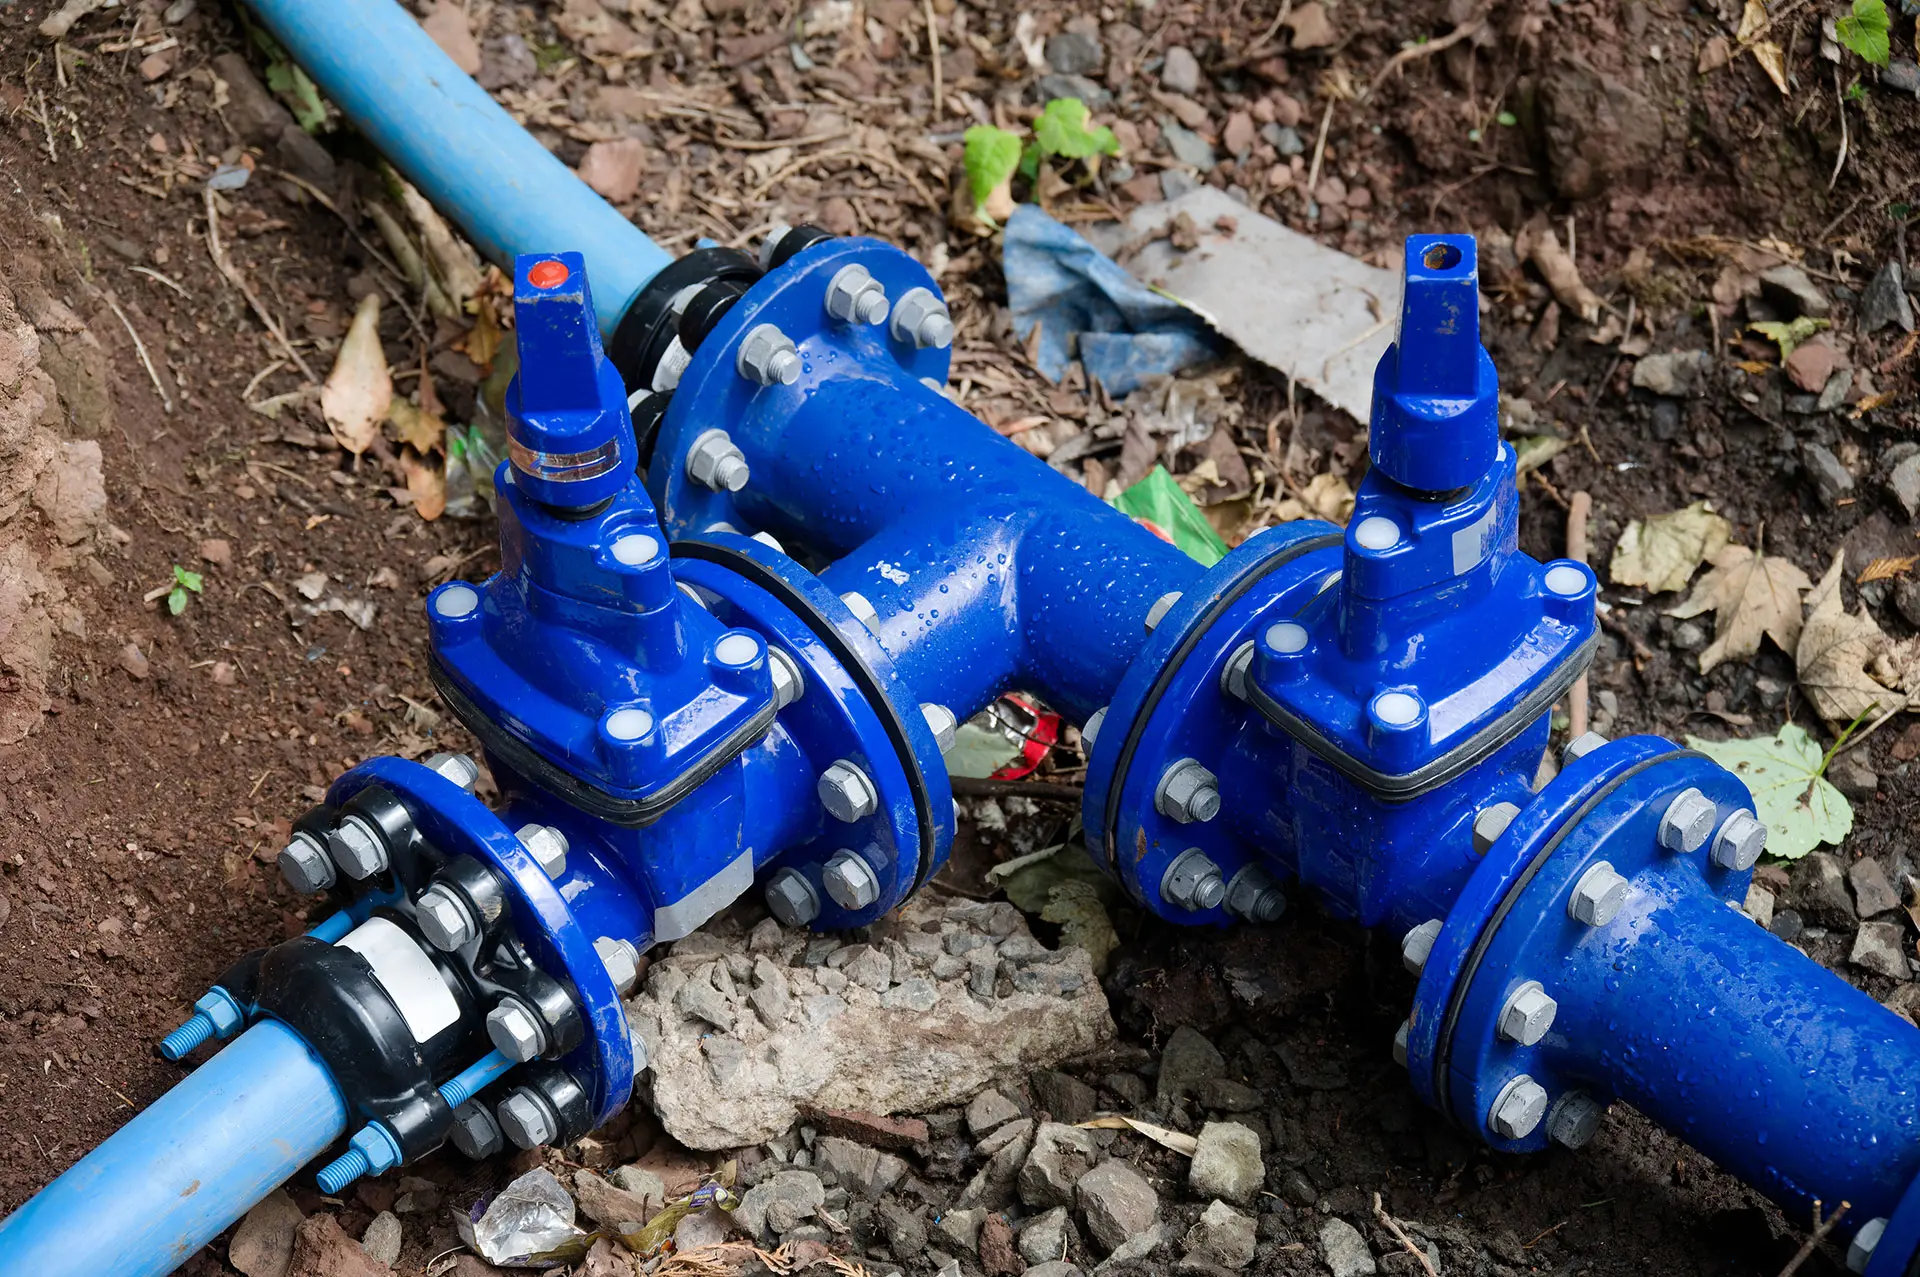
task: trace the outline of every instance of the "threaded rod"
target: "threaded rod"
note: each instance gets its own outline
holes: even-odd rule
[[[320,1171],[317,1177],[318,1185],[324,1193],[330,1196],[338,1195],[343,1189],[369,1171],[370,1161],[364,1152],[356,1147],[349,1150]]]
[[[215,1027],[211,1019],[204,1013],[196,1012],[193,1016],[171,1032],[160,1043],[159,1050],[163,1057],[170,1061],[178,1061],[198,1046],[215,1036]]]

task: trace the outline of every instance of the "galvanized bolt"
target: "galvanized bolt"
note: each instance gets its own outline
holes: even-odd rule
[[[1757,819],[1752,812],[1743,809],[1735,812],[1723,822],[1713,840],[1711,855],[1712,862],[1722,868],[1737,871],[1744,871],[1753,867],[1765,846],[1768,827]]]
[[[364,880],[386,869],[389,862],[387,850],[377,831],[359,816],[348,815],[328,835],[329,850],[337,866],[352,879]]]
[[[1585,1146],[1598,1131],[1606,1110],[1598,1101],[1584,1091],[1568,1091],[1555,1102],[1547,1118],[1549,1138],[1565,1147],[1576,1150]]]
[[[1278,882],[1262,867],[1250,864],[1239,870],[1227,884],[1225,903],[1228,912],[1253,923],[1264,924],[1275,922],[1283,915],[1286,907],[1286,898]]]
[[[637,1079],[639,1075],[649,1067],[650,1054],[646,1041],[637,1028],[629,1024],[630,1047],[633,1058],[633,1071]]]
[[[695,438],[688,450],[685,461],[686,472],[691,480],[714,491],[737,492],[745,486],[751,476],[743,453],[732,441],[725,430],[715,428],[704,432]]]
[[[879,884],[873,870],[864,859],[849,851],[839,851],[829,860],[822,871],[822,881],[828,895],[843,908],[850,911],[862,910],[874,903],[879,897]]]
[[[522,1063],[536,1058],[544,1050],[545,1033],[537,1018],[517,998],[507,997],[495,1006],[485,1018],[489,1039],[496,1049],[509,1058]]]
[[[334,864],[326,849],[315,835],[298,830],[279,855],[278,862],[281,873],[291,888],[301,894],[313,894],[332,886],[337,880]]]
[[[429,757],[425,762],[425,766],[467,791],[471,792],[479,777],[480,767],[469,755],[441,751]]]
[[[1398,1026],[1393,1040],[1392,1051],[1394,1061],[1403,1068],[1408,1068],[1410,1035],[1411,1026],[1409,1021],[1404,1021]]]
[[[1484,856],[1505,832],[1511,822],[1520,813],[1520,808],[1513,803],[1501,802],[1485,808],[1476,814],[1472,827],[1473,846],[1476,855]]]
[[[1864,1274],[1884,1234],[1889,1222],[1886,1217],[1878,1217],[1867,1222],[1859,1228],[1849,1243],[1847,1258],[1847,1264],[1850,1271],[1857,1274]]]
[[[861,265],[851,264],[842,268],[830,279],[825,296],[825,308],[831,317],[849,323],[878,324],[888,316],[889,306],[884,287]]]
[[[771,225],[757,252],[759,268],[764,272],[772,269],[772,259],[784,238],[795,228],[783,222],[777,222]]]
[[[677,388],[691,362],[692,355],[676,333],[661,353],[656,363],[649,387],[655,393],[670,394]],[[683,294],[698,291],[692,288],[683,290]],[[676,311],[685,309],[677,306]]]
[[[1522,1046],[1532,1046],[1539,1042],[1549,1030],[1557,1012],[1557,1004],[1538,981],[1527,981],[1516,988],[1509,996],[1498,1017],[1498,1032],[1501,1037]]]
[[[911,344],[917,348],[944,348],[951,344],[954,334],[954,327],[948,307],[939,297],[924,287],[908,290],[893,307],[889,329],[895,340]]]
[[[1442,919],[1435,918],[1427,920],[1410,930],[1403,938],[1401,949],[1403,964],[1408,972],[1416,976],[1421,974],[1444,924]]]
[[[873,782],[861,768],[851,760],[842,759],[833,763],[820,775],[817,785],[818,797],[829,814],[839,821],[850,823],[864,819],[878,811],[878,794]]]
[[[1248,679],[1256,648],[1255,640],[1246,640],[1231,654],[1222,671],[1220,682],[1222,693],[1244,701],[1248,698]]]
[[[468,905],[455,891],[441,883],[431,883],[416,900],[416,922],[423,936],[438,950],[451,953],[459,951],[479,935],[479,926]]]
[[[798,927],[810,925],[821,911],[817,893],[802,873],[792,868],[782,868],[770,879],[765,889],[765,896],[769,909],[783,926]]]
[[[503,1134],[492,1113],[477,1101],[471,1100],[455,1109],[452,1141],[456,1149],[469,1158],[476,1160],[487,1158],[500,1151],[504,1144]]]
[[[558,1124],[545,1101],[528,1088],[515,1089],[500,1105],[497,1112],[498,1122],[505,1136],[521,1149],[532,1149],[550,1142],[558,1136]]]
[[[1182,596],[1181,591],[1172,591],[1159,596],[1150,607],[1144,622],[1146,631],[1150,633],[1155,629]]]
[[[638,978],[639,951],[630,941],[613,937],[603,936],[596,939],[594,944],[595,950],[609,974],[618,994],[625,996],[631,991]]]
[[[555,827],[530,822],[516,830],[516,836],[526,848],[549,878],[557,880],[566,873],[569,844],[564,834]]]
[[[1226,883],[1218,865],[1198,848],[1189,848],[1173,859],[1163,875],[1160,890],[1163,899],[1181,909],[1196,912],[1209,910],[1221,904],[1227,893]]]
[[[1089,750],[1094,747],[1107,715],[1107,707],[1103,706],[1090,715],[1080,730],[1082,741]]]
[[[1673,798],[1666,807],[1659,824],[1657,836],[1659,844],[1670,851],[1689,855],[1705,844],[1713,831],[1717,815],[1717,806],[1697,788],[1688,788]]]
[[[769,671],[772,687],[774,708],[779,710],[800,699],[805,689],[804,675],[797,661],[783,649],[768,646]]]
[[[840,596],[842,601],[861,624],[871,630],[879,623],[879,616],[876,608],[864,595],[856,591],[850,591]]]
[[[952,710],[941,704],[928,702],[921,704],[921,711],[929,730],[934,736],[938,749],[943,755],[953,747],[957,738],[957,719]]]
[[[1538,1127],[1546,1113],[1549,1098],[1544,1088],[1527,1075],[1521,1074],[1508,1082],[1497,1095],[1489,1111],[1488,1125],[1495,1134],[1506,1140],[1523,1140]]]
[[[796,344],[774,324],[763,323],[750,330],[742,340],[735,366],[741,376],[762,386],[791,385],[797,381],[801,371],[801,361]]]
[[[1193,758],[1176,760],[1163,774],[1155,791],[1155,806],[1163,815],[1181,823],[1206,822],[1213,819],[1221,806],[1216,776]]]
[[[1629,884],[1607,861],[1599,861],[1590,866],[1575,884],[1566,910],[1573,920],[1595,927],[1605,926],[1613,920],[1625,903]]]
[[[785,553],[783,544],[770,533],[763,530],[753,533],[750,539],[766,546],[780,553]]]
[[[1596,732],[1589,731],[1569,742],[1562,751],[1563,766],[1579,759],[1608,743],[1608,738]]]

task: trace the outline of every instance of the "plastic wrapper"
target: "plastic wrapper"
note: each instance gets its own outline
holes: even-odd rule
[[[464,1242],[486,1261],[497,1266],[553,1268],[576,1262],[585,1254],[594,1236],[575,1225],[575,1201],[553,1174],[544,1168],[536,1168],[516,1178],[491,1199],[481,1199],[466,1216],[456,1215],[456,1225]]]

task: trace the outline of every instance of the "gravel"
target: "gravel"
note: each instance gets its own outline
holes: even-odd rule
[[[1200,1130],[1189,1173],[1189,1187],[1202,1198],[1218,1198],[1241,1204],[1249,1203],[1265,1181],[1265,1172],[1258,1135],[1246,1126],[1230,1122],[1209,1122]]]
[[[1111,1253],[1132,1238],[1140,1237],[1158,1220],[1160,1200],[1146,1179],[1126,1163],[1116,1159],[1107,1161],[1081,1177],[1076,1184],[1077,1206],[1095,1243]]]

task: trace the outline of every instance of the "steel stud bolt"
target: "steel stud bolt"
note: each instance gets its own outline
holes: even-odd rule
[[[830,765],[819,777],[817,791],[821,803],[833,818],[844,823],[852,823],[866,818],[878,810],[878,794],[871,780],[859,766],[850,760],[842,759]]]
[[[566,873],[569,846],[565,835],[557,828],[530,822],[516,830],[516,836],[526,848],[549,878],[557,880]]]
[[[451,953],[460,950],[479,935],[479,926],[468,905],[455,891],[441,883],[431,883],[421,894],[415,904],[416,923],[422,935],[438,950]]]
[[[334,864],[326,849],[314,835],[298,830],[277,858],[280,871],[290,887],[299,894],[312,894],[333,886],[337,879]]]
[[[1582,758],[1596,749],[1608,743],[1608,738],[1596,732],[1590,731],[1569,742],[1562,751],[1562,761],[1564,765]]]
[[[1444,925],[1442,919],[1435,918],[1426,921],[1411,929],[1403,938],[1401,949],[1403,964],[1410,974],[1420,976]]]
[[[852,852],[843,850],[835,854],[827,863],[822,872],[823,884],[829,896],[844,909],[854,911],[865,909],[879,898],[879,883],[872,869],[865,860]]]
[[[1224,693],[1237,699],[1244,700],[1248,698],[1248,680],[1257,645],[1254,640],[1246,640],[1231,654],[1222,671],[1220,685]]]
[[[623,997],[630,993],[638,978],[639,951],[630,941],[604,935],[595,940],[594,949],[608,972],[618,994]]]
[[[724,430],[716,428],[704,432],[695,438],[688,450],[685,460],[686,473],[692,481],[714,491],[737,492],[748,483],[750,472],[744,455]]]
[[[769,880],[764,893],[770,911],[783,926],[794,927],[808,926],[817,918],[821,908],[818,894],[802,873],[792,868],[782,868]]]
[[[470,1159],[479,1160],[489,1157],[500,1151],[504,1144],[503,1134],[492,1113],[477,1101],[469,1101],[455,1109],[452,1141],[456,1149]]]
[[[1668,804],[1659,823],[1657,838],[1661,847],[1676,853],[1690,854],[1705,844],[1713,831],[1717,815],[1717,806],[1697,788],[1689,788],[1677,795]]]
[[[1216,776],[1196,760],[1189,758],[1176,761],[1164,772],[1155,792],[1155,807],[1164,815],[1180,823],[1209,822],[1218,814],[1220,799]]]
[[[1557,1012],[1557,1004],[1538,981],[1527,981],[1516,988],[1507,999],[1498,1017],[1498,1034],[1506,1040],[1524,1046],[1532,1046],[1539,1042],[1549,1030]]]
[[[741,376],[762,386],[791,385],[798,380],[801,370],[801,361],[796,344],[774,324],[763,323],[750,330],[742,340],[735,366]]]
[[[1497,1095],[1489,1111],[1488,1125],[1495,1134],[1506,1140],[1521,1140],[1532,1134],[1546,1115],[1549,1098],[1544,1088],[1527,1075],[1521,1074],[1508,1082]]]
[[[782,709],[800,699],[805,689],[804,675],[797,661],[782,649],[770,646],[768,650],[770,679],[772,684],[773,701],[776,711]]]
[[[1576,1150],[1585,1146],[1598,1131],[1606,1110],[1598,1101],[1584,1091],[1568,1091],[1555,1102],[1547,1118],[1549,1138],[1567,1148]]]
[[[1225,903],[1227,910],[1236,916],[1257,924],[1273,923],[1282,916],[1286,907],[1285,895],[1272,875],[1258,865],[1246,865],[1227,884]]]
[[[388,867],[388,853],[380,834],[360,816],[348,815],[328,835],[329,850],[336,865],[350,878],[363,881]]]
[[[1488,807],[1477,813],[1472,826],[1473,847],[1476,855],[1484,856],[1506,831],[1511,822],[1520,813],[1520,808],[1513,803],[1501,802]]]
[[[943,755],[953,747],[957,738],[957,719],[952,710],[941,704],[926,702],[920,707],[929,731],[933,734],[938,748]]]
[[[1625,903],[1629,884],[1607,861],[1599,861],[1590,866],[1575,884],[1567,908],[1568,915],[1574,920],[1593,927],[1605,926],[1613,920]]]
[[[1210,910],[1221,904],[1227,894],[1227,887],[1219,866],[1198,848],[1189,848],[1176,857],[1169,865],[1163,876],[1160,889],[1163,899],[1181,909],[1193,912]]]
[[[479,777],[479,767],[473,758],[464,754],[442,751],[431,756],[424,762],[429,769],[452,781],[464,790],[471,792]]]
[[[825,296],[825,308],[830,316],[843,322],[876,325],[888,317],[889,305],[884,287],[864,267],[857,264],[849,264],[838,271],[829,282]]]
[[[489,1012],[486,1022],[489,1039],[495,1048],[509,1058],[521,1063],[534,1059],[543,1052],[545,1044],[545,1032],[538,1020],[517,998],[507,997]]]
[[[516,1146],[524,1150],[532,1149],[551,1142],[559,1133],[558,1123],[544,1099],[529,1089],[519,1087],[498,1106],[497,1117],[501,1130]]]
[[[1713,840],[1710,858],[1715,865],[1732,871],[1744,871],[1753,867],[1765,846],[1768,827],[1758,820],[1752,812],[1743,809],[1732,814],[1722,823]]]
[[[913,345],[917,349],[944,348],[952,344],[954,329],[949,310],[937,295],[922,286],[907,291],[893,307],[889,331],[895,340]]]

